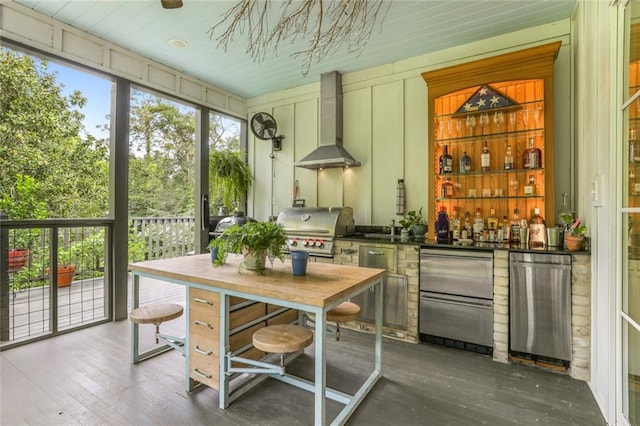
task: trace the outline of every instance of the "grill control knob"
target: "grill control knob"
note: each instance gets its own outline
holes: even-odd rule
[[[291,246],[297,246],[297,239],[292,239],[288,241],[288,244]]]
[[[311,242],[309,241],[311,240],[306,240],[303,242],[303,246],[305,247],[309,246]]]
[[[319,240],[321,241],[316,241],[315,246],[316,244],[316,247],[320,248],[324,247],[324,240]]]

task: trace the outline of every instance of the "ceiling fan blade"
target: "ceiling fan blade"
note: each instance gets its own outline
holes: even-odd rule
[[[173,9],[180,8],[184,5],[183,4],[182,0],[161,0],[161,4],[163,8],[168,9]]]

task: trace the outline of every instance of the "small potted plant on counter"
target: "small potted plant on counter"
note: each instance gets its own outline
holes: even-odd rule
[[[241,269],[251,270],[261,274],[264,270],[267,256],[272,264],[275,258],[285,261],[282,249],[286,246],[286,235],[283,228],[275,222],[248,222],[242,226],[234,225],[228,228],[217,238],[208,245],[211,250],[218,249],[213,264],[217,266],[224,264],[228,253],[241,253],[245,256],[241,265]]]
[[[425,234],[427,230],[426,221],[422,214],[422,207],[417,211],[413,210],[408,212],[405,218],[401,219],[399,222],[403,228],[411,228],[415,239],[423,239]]]
[[[581,224],[581,220],[578,218],[567,226],[565,233],[565,243],[569,251],[579,251],[583,249],[584,245],[585,235],[588,229],[585,225]],[[561,220],[565,221],[564,216]],[[568,223],[568,218],[566,218]]]

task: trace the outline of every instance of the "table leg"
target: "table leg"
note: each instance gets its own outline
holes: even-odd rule
[[[383,318],[383,282],[381,279],[375,286],[375,312],[376,328],[375,351],[375,369],[382,375],[382,352]]]
[[[131,360],[132,364],[138,363],[139,359],[139,329],[137,324],[131,321]],[[136,273],[132,273],[131,298],[130,296],[131,304],[131,310],[136,309],[139,305],[139,277]]]
[[[224,409],[229,406],[229,385],[227,373],[227,359],[226,355],[229,348],[229,325],[228,321],[229,303],[229,296],[225,293],[220,293],[220,317],[219,338],[220,344],[219,349],[220,367],[219,390],[219,408]]]
[[[314,312],[315,316],[315,425],[325,425],[325,402],[326,380],[326,350],[325,346],[326,318],[326,312],[323,310]]]

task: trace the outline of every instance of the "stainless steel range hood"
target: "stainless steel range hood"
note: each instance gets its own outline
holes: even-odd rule
[[[362,164],[355,159],[343,148],[343,114],[342,91],[342,80],[340,72],[334,71],[327,73],[321,74],[320,146],[294,165],[298,167],[313,169],[345,167],[359,166]]]

